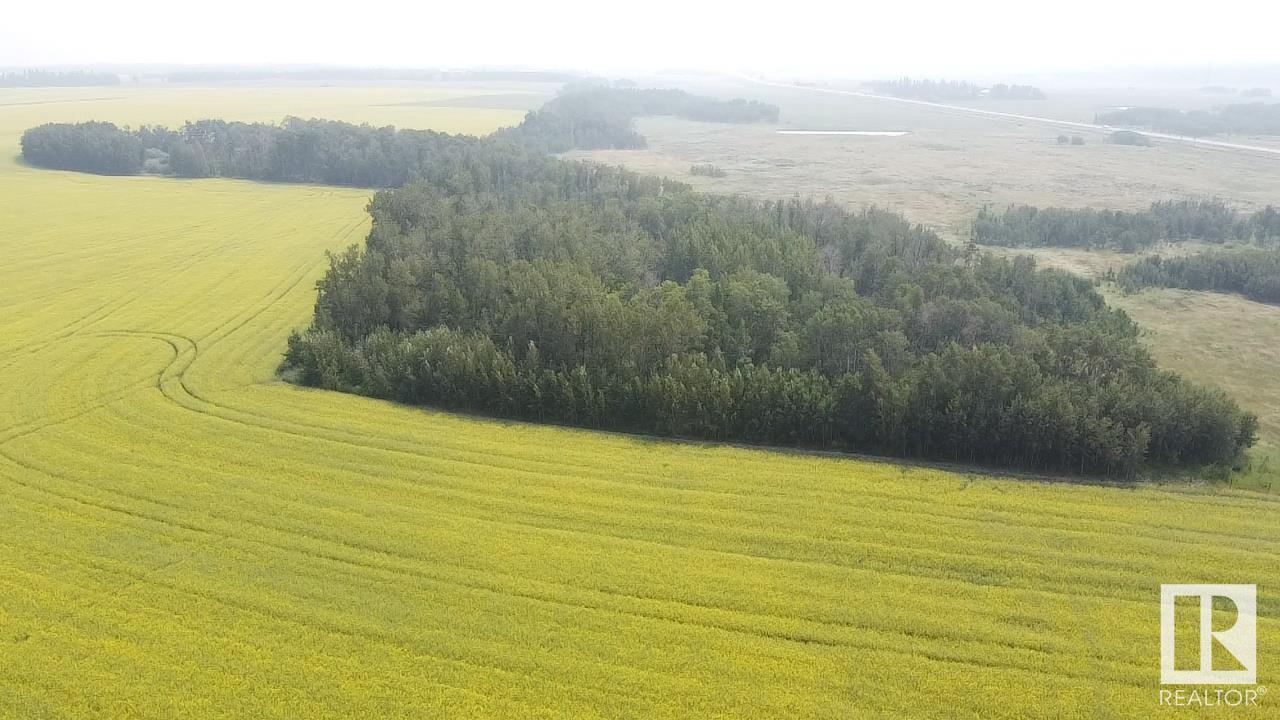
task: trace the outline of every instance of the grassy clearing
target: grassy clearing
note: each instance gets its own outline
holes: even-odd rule
[[[325,251],[363,238],[365,192],[230,181],[109,178],[31,170],[0,162],[0,530],[0,717],[829,717],[1072,718],[1153,716],[1157,711],[1159,582],[1236,581],[1260,584],[1260,682],[1276,679],[1280,619],[1276,500],[1239,490],[1177,486],[1124,489],[1035,484],[865,462],[680,444],[459,417],[285,385],[273,377],[287,332],[307,322]],[[44,120],[94,117],[87,104],[0,107],[0,138]],[[172,122],[176,115],[145,118],[146,108],[119,107],[122,117]],[[218,115],[236,116],[234,91],[225,90]],[[1233,717],[1274,717],[1274,702],[1259,708]]]
[[[1109,271],[1118,271],[1124,266],[1149,256],[1177,257],[1238,246],[1233,244],[1218,244],[1195,241],[1185,241],[1174,243],[1160,243],[1151,250],[1133,253],[1125,253],[1108,249],[1093,250],[1080,248],[1046,247],[1027,248],[1023,247],[980,246],[982,250],[1009,257],[1028,255],[1036,259],[1038,267],[1055,268],[1093,279],[1103,279]]]
[[[1252,469],[1234,481],[1280,491],[1280,308],[1252,301],[1236,295],[1168,289],[1149,289],[1129,296],[1112,290],[1107,293],[1108,302],[1125,310],[1142,326],[1144,341],[1162,365],[1200,382],[1216,384],[1237,399],[1243,407],[1257,414],[1260,421],[1259,445],[1255,448]]]

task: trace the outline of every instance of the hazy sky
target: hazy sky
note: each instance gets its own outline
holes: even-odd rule
[[[110,63],[255,64],[330,64],[376,66],[420,66],[515,65],[613,72],[686,67],[814,72],[863,77],[902,73],[955,76],[986,72],[1016,73],[1115,66],[1192,65],[1280,62],[1280,0],[1227,0],[1183,5],[1175,0],[1079,0],[1051,3],[1033,0],[921,1],[887,0],[882,3],[784,1],[768,3],[679,0],[642,0],[632,3],[581,0],[459,1],[273,2],[269,0],[217,0],[200,4],[152,0],[119,3],[79,0],[48,2],[21,0],[6,7],[0,33],[0,65],[17,66]]]

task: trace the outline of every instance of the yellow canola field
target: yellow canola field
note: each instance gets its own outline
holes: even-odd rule
[[[49,120],[98,118],[173,123],[185,118],[158,95],[98,102],[83,90],[49,93],[42,104],[13,104],[15,93],[0,93],[0,576],[0,718],[216,717],[1065,718],[1180,716],[1158,704],[1158,588],[1162,582],[1243,582],[1259,584],[1259,684],[1280,678],[1280,509],[1274,497],[1225,490],[1151,486],[1131,489],[1039,484],[880,463],[677,443],[470,418],[290,386],[275,377],[286,335],[308,322],[326,251],[364,240],[368,191],[227,181],[100,177],[25,168],[14,158],[21,129]],[[412,106],[397,124],[481,130],[503,125],[481,109]],[[289,112],[250,90],[237,114],[237,90],[219,90],[220,116],[268,120]],[[344,120],[377,113],[360,89],[323,98]],[[1280,699],[1263,696],[1258,708],[1230,710],[1232,718],[1280,717]]]

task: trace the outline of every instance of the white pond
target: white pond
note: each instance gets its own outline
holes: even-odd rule
[[[777,133],[787,135],[841,135],[864,136],[897,137],[911,134],[907,131],[862,131],[840,130],[778,130]]]

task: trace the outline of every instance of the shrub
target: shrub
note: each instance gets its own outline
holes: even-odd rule
[[[712,164],[695,164],[690,169],[690,174],[697,176],[703,176],[717,178],[725,177],[728,174],[721,168]]]
[[[1114,144],[1136,146],[1151,146],[1150,139],[1145,135],[1138,132],[1126,130],[1114,131],[1109,140]]]

